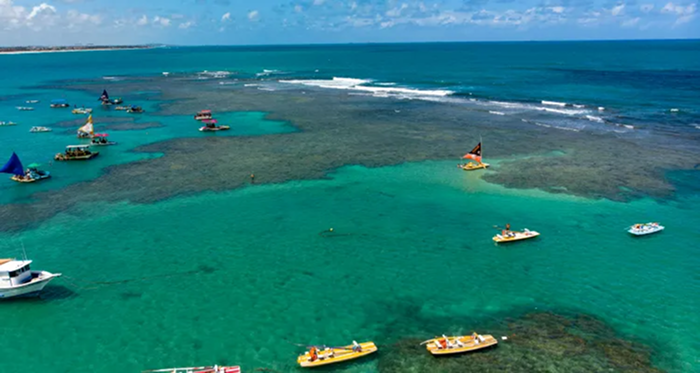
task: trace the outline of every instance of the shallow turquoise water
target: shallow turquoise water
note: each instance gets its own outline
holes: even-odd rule
[[[267,367],[289,372],[299,348],[287,342],[340,344],[353,339],[372,339],[381,345],[409,335],[419,327],[405,310],[420,309],[420,316],[467,316],[479,321],[523,307],[542,310],[575,309],[602,317],[625,335],[633,336],[657,348],[656,362],[680,371],[690,371],[700,347],[693,335],[700,332],[698,260],[696,230],[685,229],[700,224],[697,196],[664,205],[646,199],[626,204],[527,191],[513,191],[482,182],[478,173],[460,172],[449,162],[431,162],[376,169],[344,167],[329,180],[293,182],[171,200],[150,205],[108,204],[83,205],[80,210],[92,218],[86,221],[71,214],[60,215],[37,229],[4,239],[7,251],[23,242],[36,267],[65,273],[48,289],[43,300],[8,301],[0,310],[1,317],[14,319],[8,331],[26,336],[3,349],[2,358],[8,368],[80,372],[96,367],[105,372],[135,371],[148,368],[217,362],[242,364],[244,368]],[[493,225],[505,224],[539,230],[543,235],[536,240],[508,246],[492,244]],[[664,233],[641,239],[631,237],[622,229],[633,222],[659,219],[668,227]],[[468,331],[480,325],[444,325],[445,331]],[[349,368],[351,372],[372,370],[372,359]],[[318,235],[332,226],[336,235]],[[386,325],[394,326],[391,335],[386,334]]]

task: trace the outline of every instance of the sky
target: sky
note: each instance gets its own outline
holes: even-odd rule
[[[116,44],[137,44],[156,43],[186,45],[226,45],[396,42],[453,41],[557,40],[700,38],[698,0],[388,0],[281,0],[16,0],[0,0],[0,46],[29,45]]]

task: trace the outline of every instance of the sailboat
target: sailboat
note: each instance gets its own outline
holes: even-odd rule
[[[115,99],[110,99],[106,89],[104,89],[102,94],[98,100],[102,101],[102,105],[107,105],[120,104],[124,102],[121,98]]]
[[[25,171],[19,158],[14,152],[6,164],[0,169],[0,173],[5,173],[12,174],[11,180],[23,183],[30,183],[49,178],[51,174],[47,171],[42,171],[38,169],[40,165],[36,163],[31,163]]]
[[[81,127],[77,130],[77,134],[78,138],[90,138],[94,136],[94,129],[93,124],[92,115],[90,115],[87,120],[85,125]]]
[[[458,167],[466,171],[481,169],[485,169],[491,165],[486,163],[482,163],[482,142],[480,141],[471,151],[462,157],[464,159],[471,159],[476,161],[478,163],[470,162],[463,164],[459,164]]]

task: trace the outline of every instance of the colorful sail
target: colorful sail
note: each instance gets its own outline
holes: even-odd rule
[[[12,156],[6,164],[0,169],[0,173],[7,173],[15,175],[24,175],[24,170],[20,160],[18,156],[13,152]]]
[[[101,101],[106,102],[104,101],[109,101],[109,97],[107,92],[106,89],[105,89],[99,99]]]
[[[78,129],[78,133],[86,133],[92,135],[90,136],[94,135],[94,129],[93,124],[92,115],[90,115],[87,120],[86,124]]]
[[[480,141],[470,152],[463,156],[463,159],[472,159],[480,163],[482,162],[482,149],[481,147],[482,145]]]

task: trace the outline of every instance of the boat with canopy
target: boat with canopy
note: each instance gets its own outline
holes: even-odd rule
[[[90,149],[90,145],[68,145],[64,153],[59,153],[55,155],[54,159],[58,161],[83,160],[88,160],[93,158],[99,155],[99,152],[92,152]]]
[[[662,231],[666,228],[657,222],[649,222],[651,223],[636,224],[628,228],[628,233],[637,236],[642,236],[657,233]]]
[[[221,366],[215,365],[213,366],[189,367],[174,368],[170,368],[151,370],[146,370],[141,373],[240,373],[242,369],[238,366]]]
[[[114,99],[110,99],[108,93],[105,88],[102,94],[97,101],[101,101],[103,106],[104,105],[117,105],[123,103],[123,100],[120,98]]]
[[[530,230],[526,228],[521,231],[502,230],[503,232],[493,237],[493,241],[497,243],[505,243],[525,240],[535,238],[541,234],[538,232]]]
[[[61,276],[61,274],[38,270],[30,270],[32,260],[0,259],[0,299],[14,297],[36,295],[53,279]]]
[[[474,333],[470,336],[452,336],[448,337],[444,335],[423,342],[421,345],[426,345],[426,349],[433,355],[444,355],[457,354],[476,351],[493,346],[498,344],[498,340],[491,335],[482,335]]]
[[[65,99],[55,99],[51,101],[50,106],[52,108],[67,108],[70,106]]]
[[[472,159],[478,163],[470,162],[463,164],[459,164],[458,167],[466,171],[481,169],[485,169],[491,165],[486,163],[482,163],[482,141],[480,141],[471,151],[462,157],[462,159]]]
[[[41,165],[37,163],[31,163],[25,171],[22,164],[18,156],[13,151],[13,154],[5,165],[0,169],[0,173],[5,173],[12,174],[11,180],[22,183],[31,183],[50,178],[50,172],[40,170]]]
[[[201,110],[201,111],[194,115],[194,119],[198,121],[204,120],[207,119],[212,119],[212,114],[211,110]]]
[[[118,143],[116,142],[107,140],[109,135],[106,133],[97,133],[95,134],[94,134],[91,140],[91,145],[96,146],[104,146],[115,145]]]
[[[201,122],[205,124],[205,125],[199,128],[199,131],[204,132],[212,132],[225,130],[229,130],[230,128],[229,126],[223,125],[217,125],[218,121],[215,119],[205,119]]]
[[[77,137],[80,138],[90,138],[94,136],[94,129],[93,122],[91,114],[86,121],[85,125],[84,125],[77,130]]]
[[[372,342],[357,343],[354,340],[352,345],[338,347],[316,346],[310,346],[308,351],[298,357],[297,362],[302,367],[314,367],[337,363],[351,360],[366,356],[377,351],[376,345]]]

